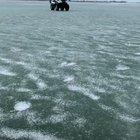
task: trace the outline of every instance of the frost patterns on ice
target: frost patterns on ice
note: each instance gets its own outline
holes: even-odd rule
[[[35,140],[59,140],[57,138],[51,135],[47,135],[40,133],[42,132],[31,131],[17,130],[12,129],[8,128],[3,128],[1,129],[0,130],[0,136],[7,136],[5,137],[12,139],[10,138],[15,139],[17,139],[15,140],[22,138],[27,138]]]
[[[39,76],[37,74],[33,73],[29,73],[28,75],[28,79],[29,78],[35,82],[35,83],[39,89],[39,90],[43,90],[47,88],[47,86],[45,82],[41,79],[39,79]]]
[[[119,114],[120,119],[124,120],[123,121],[132,123],[139,122],[140,120],[140,119],[136,118],[135,117],[123,114]]]
[[[96,100],[100,99],[100,97],[96,95],[95,95],[89,91],[89,90],[79,86],[73,85],[68,85],[68,89],[72,91],[76,91],[80,92],[84,95],[92,99],[92,100]]]

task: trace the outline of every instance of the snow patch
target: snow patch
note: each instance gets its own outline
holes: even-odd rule
[[[35,81],[38,80],[39,77],[37,77],[39,76],[33,73],[29,73],[28,75],[28,79],[29,77],[30,79]]]
[[[22,101],[23,102],[19,102],[15,104],[14,109],[17,111],[23,111],[29,109],[31,107],[31,103],[30,102]]]
[[[69,83],[74,81],[74,77],[72,76],[65,76],[64,78],[64,82],[65,82]]]
[[[8,69],[1,67],[0,68],[0,75],[11,76],[15,76],[16,74],[12,72],[11,73]]]
[[[37,86],[40,90],[43,90],[47,88],[47,86],[43,80],[38,78],[40,77],[39,76],[33,73],[29,73],[31,74],[28,74],[28,78],[32,79],[31,80],[35,81],[35,82]]]
[[[72,62],[70,63],[66,62],[62,62],[60,66],[63,67],[72,67],[76,65],[76,63]]]
[[[84,127],[85,123],[87,122],[86,119],[82,118],[77,118],[74,122],[74,124],[78,125],[80,127]]]
[[[103,110],[115,112],[115,110],[109,106],[107,106],[103,104],[99,104],[99,105]]]
[[[8,87],[2,86],[0,83],[0,90],[8,90]]]
[[[67,114],[63,113],[65,114],[59,114],[53,115],[50,117],[50,121],[53,123],[58,123],[64,121],[65,117],[66,119]]]
[[[12,139],[17,139],[15,140],[23,138],[27,139],[26,138],[28,139],[39,140],[58,140],[57,138],[52,135],[47,135],[40,133],[42,132],[32,131],[20,130],[16,130],[8,128],[1,128],[0,131],[0,136],[6,137]]]
[[[117,70],[121,71],[131,69],[129,67],[121,64],[120,64],[116,66],[116,70]]]
[[[135,55],[140,55],[140,52],[136,52],[138,53],[135,53]]]
[[[0,57],[0,61],[1,60],[6,63],[9,64],[11,64],[13,61],[9,59]]]
[[[18,88],[17,91],[20,92],[31,92],[31,90],[27,88]]]
[[[44,81],[43,82],[40,78],[36,83],[39,89],[42,90],[46,89],[47,87],[47,86]]]
[[[68,85],[68,89],[72,91],[76,91],[80,92],[84,95],[92,99],[92,100],[96,100],[100,99],[100,97],[96,95],[95,95],[89,91],[90,90],[79,86],[73,85]]]
[[[140,119],[135,118],[131,116],[123,114],[119,114],[120,119],[122,119],[122,120],[127,122],[134,123],[140,121]]]
[[[22,49],[18,47],[19,48],[15,47],[13,47],[9,50],[11,50],[11,52],[17,53],[22,51],[24,49]]]

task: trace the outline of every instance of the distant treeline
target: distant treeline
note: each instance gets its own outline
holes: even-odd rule
[[[121,1],[113,0],[109,0],[111,1],[106,0],[100,1],[102,0],[69,0],[67,1],[76,2],[87,2],[100,3],[126,3],[128,1],[120,0]],[[23,0],[26,1],[50,1],[48,0]]]
[[[69,1],[76,2],[87,2],[100,3],[126,3],[128,1],[117,1],[113,0],[107,1],[103,1],[93,0],[95,1],[87,0],[71,0]]]

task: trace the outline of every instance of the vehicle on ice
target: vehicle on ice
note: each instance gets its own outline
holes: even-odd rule
[[[50,9],[53,10],[60,11],[58,10],[65,11],[63,10],[68,11],[69,11],[69,4],[65,1],[67,0],[50,0]]]

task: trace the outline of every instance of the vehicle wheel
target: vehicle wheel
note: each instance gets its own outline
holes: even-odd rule
[[[62,3],[60,8],[62,12],[63,10],[64,12],[64,6],[66,6]]]
[[[51,4],[50,7],[51,10],[53,10],[57,7],[56,6],[55,4]]]
[[[59,3],[58,5],[57,3],[56,10],[57,11],[59,11],[60,7],[61,8]]]
[[[69,6],[66,2],[65,6],[65,10],[68,11],[69,11]]]

